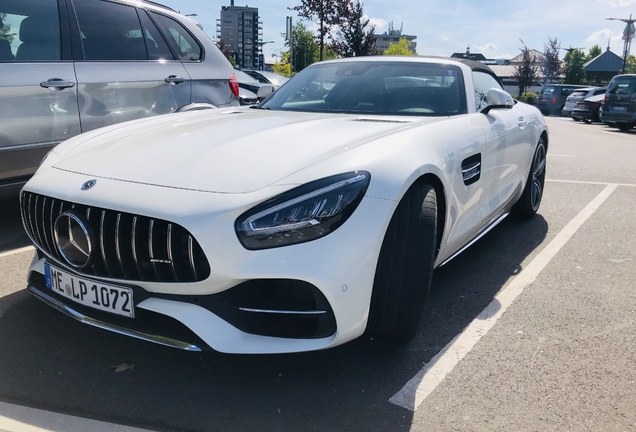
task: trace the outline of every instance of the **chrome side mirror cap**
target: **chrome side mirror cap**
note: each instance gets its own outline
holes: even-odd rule
[[[484,114],[488,114],[489,111],[493,109],[511,109],[514,105],[514,100],[510,94],[500,89],[496,88],[491,88],[488,92],[486,97],[487,107],[480,111]]]
[[[260,87],[257,92],[257,99],[262,100],[274,92],[274,86],[270,84],[267,84]]]

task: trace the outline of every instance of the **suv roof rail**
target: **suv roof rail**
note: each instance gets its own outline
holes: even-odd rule
[[[158,7],[169,10],[173,12],[179,13],[179,12],[169,7],[154,1],[150,0],[140,0],[144,3],[147,3],[152,5]]]

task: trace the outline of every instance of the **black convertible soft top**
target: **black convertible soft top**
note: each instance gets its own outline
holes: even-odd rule
[[[503,84],[498,76],[494,72],[493,70],[486,65],[478,61],[468,59],[458,58],[431,56],[420,56],[426,58],[432,58],[458,62],[462,63],[469,67],[474,71],[478,71],[487,73],[493,77],[503,88]]]

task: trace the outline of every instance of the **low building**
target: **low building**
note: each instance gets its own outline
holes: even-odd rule
[[[385,50],[388,49],[391,43],[397,44],[401,38],[406,38],[410,43],[410,50],[415,56],[416,52],[416,42],[413,41],[418,37],[416,36],[403,34],[402,27],[398,30],[394,29],[393,24],[394,23],[390,23],[388,31],[382,34],[376,35],[377,39],[376,44],[377,55],[382,55]]]
[[[586,77],[588,81],[600,86],[606,86],[615,75],[622,73],[623,67],[623,58],[610,51],[609,46],[605,52],[584,64],[583,67],[586,73]]]

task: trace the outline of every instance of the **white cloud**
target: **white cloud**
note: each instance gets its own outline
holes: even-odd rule
[[[636,0],[597,0],[598,2],[607,4],[611,7],[613,8],[620,7],[627,7],[632,5],[636,5]]]
[[[450,41],[450,39],[448,37],[440,36],[440,40],[445,41]]]
[[[483,46],[473,45],[473,48],[477,49],[477,50],[482,52],[497,51],[497,48],[495,44],[491,43],[488,43]]]
[[[590,43],[598,44],[604,46],[606,46],[609,37],[612,33],[611,42],[622,42],[622,32],[612,32],[608,29],[603,29],[593,33],[588,37],[585,40]]]
[[[374,26],[376,30],[376,34],[378,34],[385,31],[387,27],[388,23],[387,21],[381,18],[369,18],[369,25]],[[366,15],[365,18],[367,18]]]

